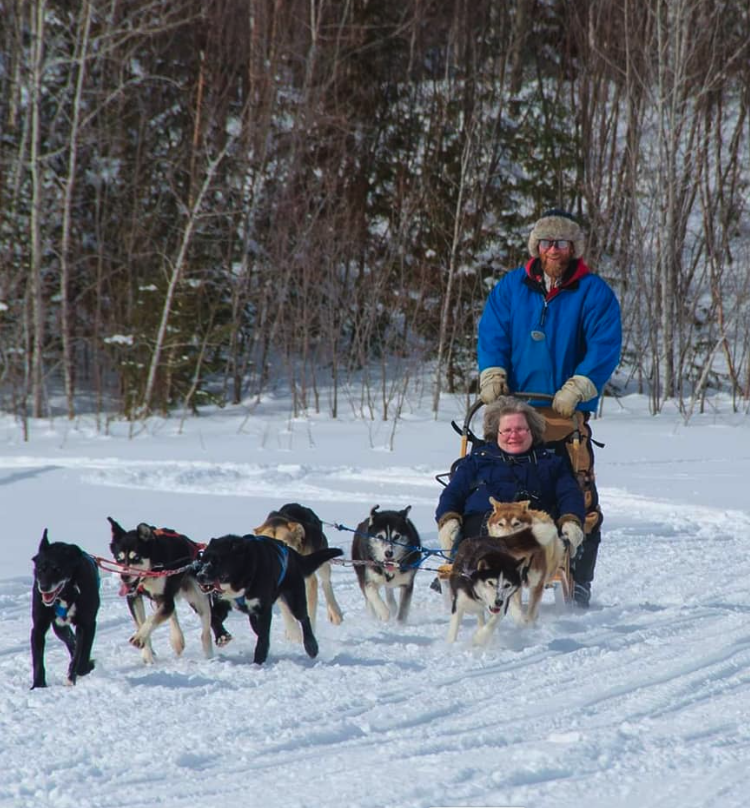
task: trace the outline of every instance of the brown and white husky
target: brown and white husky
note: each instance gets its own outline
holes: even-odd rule
[[[490,497],[493,510],[487,520],[487,531],[498,543],[498,548],[509,554],[522,563],[523,583],[529,590],[529,600],[525,615],[521,609],[521,589],[513,595],[518,609],[511,607],[515,618],[520,622],[531,623],[536,621],[544,588],[552,582],[565,559],[565,547],[552,518],[545,512],[531,509],[528,501],[509,503],[500,502]]]

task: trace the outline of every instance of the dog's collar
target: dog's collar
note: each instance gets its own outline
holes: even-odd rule
[[[56,619],[62,620],[66,620],[68,616],[68,613],[73,603],[68,603],[63,607],[60,596],[65,588],[65,586],[61,588],[60,593],[48,607],[53,609],[55,614]],[[73,586],[74,592],[73,598],[80,594],[80,588],[76,585]]]

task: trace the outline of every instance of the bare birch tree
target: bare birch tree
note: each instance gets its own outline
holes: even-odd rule
[[[30,6],[29,28],[31,36],[31,57],[28,81],[29,86],[31,129],[29,163],[31,186],[29,277],[28,294],[31,322],[29,333],[30,364],[29,379],[31,387],[32,416],[39,419],[44,413],[44,379],[45,309],[43,293],[43,273],[42,238],[44,194],[44,159],[42,137],[42,94],[44,63],[44,46],[47,0],[39,0]]]
[[[62,225],[60,256],[61,335],[63,352],[63,375],[68,417],[72,419],[75,414],[75,360],[73,352],[73,327],[70,298],[70,245],[73,208],[73,194],[77,176],[78,138],[82,113],[82,102],[88,54],[92,15],[92,5],[90,0],[82,0],[80,11],[79,37],[76,44],[77,52],[74,58],[74,63],[77,71],[68,142],[68,155],[67,172],[63,184]]]

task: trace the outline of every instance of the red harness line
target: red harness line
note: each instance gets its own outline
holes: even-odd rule
[[[145,570],[138,568],[129,567],[112,560],[96,556],[93,557],[98,566],[104,571],[114,573],[134,575],[141,578],[152,578],[167,577],[184,572],[191,568],[200,551],[206,548],[206,544],[201,543],[191,542],[194,548],[191,563],[176,569],[156,571],[157,570]],[[167,528],[155,528],[153,532],[155,536],[170,537],[181,537],[183,535]]]
[[[140,568],[130,567],[102,557],[97,556],[93,556],[98,566],[104,571],[119,574],[130,574],[144,578],[148,577],[152,578],[167,577],[184,572],[192,567],[192,563],[175,569],[158,571],[156,570],[145,570]]]

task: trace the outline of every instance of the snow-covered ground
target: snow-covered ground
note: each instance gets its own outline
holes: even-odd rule
[[[127,425],[114,423],[105,437],[87,419],[35,422],[27,444],[11,418],[0,416],[0,492],[4,527],[0,555],[0,648],[2,760],[0,806],[175,808],[222,804],[279,808],[428,808],[434,806],[737,808],[750,804],[750,518],[745,482],[750,476],[750,419],[731,415],[728,403],[685,424],[674,412],[651,418],[641,397],[606,402],[605,417],[595,422],[595,437],[607,444],[596,456],[605,525],[591,611],[566,613],[546,595],[538,627],[524,630],[503,622],[487,649],[473,649],[468,619],[453,648],[444,643],[449,619],[440,596],[429,589],[432,571],[419,572],[409,624],[380,624],[367,615],[352,567],[336,566],[332,581],[346,617],[338,628],[318,618],[319,658],[312,660],[285,638],[281,619],[274,620],[270,661],[260,669],[251,662],[254,639],[245,618],[235,612],[227,621],[235,640],[208,662],[201,656],[197,620],[180,605],[187,646],[182,659],[172,656],[166,626],[155,633],[156,664],[146,667],[128,641],[132,623],[113,574],[103,574],[95,671],[73,688],[63,686],[68,655],[51,633],[47,645],[48,689],[30,691],[30,559],[46,526],[52,540],[74,542],[95,555],[108,556],[109,514],[128,528],[141,521],[182,530],[200,542],[228,532],[250,533],[269,511],[291,500],[308,505],[326,522],[329,542],[350,552],[352,529],[376,503],[385,508],[410,506],[426,546],[437,546],[433,514],[440,487],[433,476],[448,469],[460,446],[447,421],[463,417],[461,402],[446,397],[439,421],[418,407],[404,416],[389,452],[393,424],[313,417],[291,420],[283,402],[266,401],[251,415],[221,410],[186,422],[153,420],[129,440]]]

